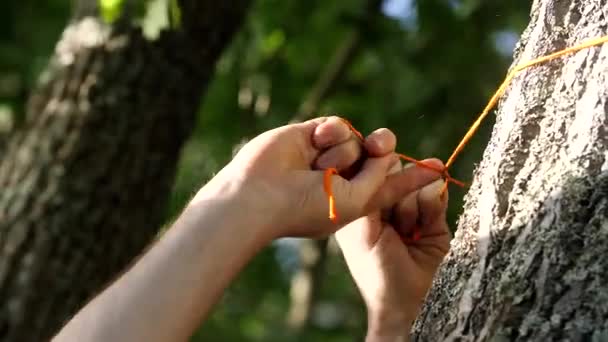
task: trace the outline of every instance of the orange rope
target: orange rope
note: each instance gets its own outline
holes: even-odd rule
[[[410,232],[401,236],[401,240],[406,244],[410,244],[416,241],[420,240],[422,234],[420,225],[415,225]]]
[[[605,36],[589,40],[578,45],[564,49],[548,55],[540,57],[524,63],[522,63],[514,67],[512,71],[508,73],[504,80],[492,97],[482,112],[469,129],[452,154],[446,163],[446,168],[451,167],[455,160],[478,129],[481,123],[497,103],[499,98],[503,95],[508,86],[518,73],[525,69],[560,57],[569,54],[579,51],[583,49],[602,44],[608,41],[608,36]]]
[[[347,120],[343,118],[340,118],[343,122],[344,123],[348,126],[352,133],[354,133],[357,138],[363,143],[365,140],[364,136]]]
[[[441,169],[425,163],[414,158],[408,156],[404,154],[398,154],[399,157],[404,160],[415,164],[420,167],[426,168],[437,172],[442,174],[446,180],[446,181],[451,182],[461,187],[465,187],[465,183],[462,182],[455,179],[450,176],[446,169]],[[360,141],[362,143],[364,143],[365,139],[363,135],[347,120],[343,118],[339,118],[344,122]]]
[[[464,188],[464,183],[453,178],[449,175],[448,170],[453,164],[456,158],[462,151],[469,142],[480,126],[482,122],[496,105],[499,99],[504,93],[511,82],[519,72],[530,67],[591,47],[599,45],[608,42],[608,36],[604,36],[588,40],[580,44],[517,65],[509,72],[484,109],[468,130],[449,158],[443,169],[430,165],[416,159],[403,154],[398,154],[401,159],[413,163],[417,166],[433,170],[441,174],[445,181],[440,193],[441,197],[446,193],[449,183],[453,183]],[[334,168],[325,169],[324,180],[324,187],[329,200],[329,217],[334,223],[337,222],[337,212],[335,206],[335,200],[331,185],[331,176],[339,172]],[[359,140],[363,143],[365,140],[363,135],[353,127],[349,121],[342,119]],[[419,240],[421,236],[419,230],[415,227],[411,237],[406,238],[407,242]]]
[[[409,162],[413,163],[417,166],[435,171],[439,173],[443,176],[446,181],[446,184],[450,182],[460,187],[465,187],[466,185],[465,183],[453,178],[449,174],[446,167],[442,169],[423,162],[416,159],[403,154],[398,153],[398,156],[402,159]]]
[[[337,169],[333,168],[329,168],[325,170],[324,177],[324,189],[328,197],[329,203],[329,217],[332,222],[337,223],[338,218],[337,211],[335,205],[335,200],[334,195],[332,189],[332,182],[331,178],[333,174],[338,174]]]

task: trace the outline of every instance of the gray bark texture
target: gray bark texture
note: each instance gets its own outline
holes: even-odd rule
[[[220,54],[240,25],[248,8],[249,0],[213,1],[182,0],[180,4],[182,11],[182,29],[166,31],[155,41],[146,40],[139,29],[123,21],[111,29],[92,17],[77,17],[66,29],[40,87],[30,100],[25,126],[9,140],[0,162],[0,341],[46,341],[94,294],[99,291],[134,259],[156,235],[164,218],[164,209],[172,184],[180,148],[191,132],[200,100]]]
[[[491,140],[476,171],[450,252],[443,264],[412,333],[414,341],[608,341],[608,77],[608,45],[590,48],[524,71],[515,79],[501,100]],[[516,50],[516,64],[608,33],[608,3],[604,0],[536,0],[532,6],[531,21]]]

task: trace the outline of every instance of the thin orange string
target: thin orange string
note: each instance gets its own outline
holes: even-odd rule
[[[515,66],[511,72],[507,74],[504,80],[492,97],[482,112],[471,126],[450,157],[446,163],[446,168],[451,167],[457,157],[476,132],[485,118],[495,106],[500,98],[504,93],[511,82],[519,72],[528,68],[581,50],[608,42],[608,36],[602,36],[604,37],[595,38],[574,46],[532,60]]]
[[[398,156],[402,159],[409,162],[413,163],[420,167],[426,168],[437,172],[442,174],[448,182],[451,182],[461,187],[465,187],[465,183],[464,183],[453,178],[448,174],[446,169],[441,169],[425,163],[414,158],[408,156],[404,154],[399,153]],[[343,118],[339,118],[344,122],[360,141],[362,143],[364,143],[365,139],[363,135],[347,120]]]
[[[447,183],[451,182],[460,187],[465,187],[466,185],[465,183],[454,178],[450,176],[445,167],[443,169],[427,164],[422,161],[416,160],[416,159],[400,153],[396,154],[402,159],[409,162],[413,163],[417,166],[435,171],[441,174],[445,179]]]
[[[401,240],[406,244],[410,244],[416,241],[420,240],[422,234],[421,229],[419,225],[415,225],[410,232],[402,236],[401,235]]]
[[[333,168],[329,168],[325,170],[324,177],[324,189],[328,197],[329,203],[329,217],[332,222],[336,223],[338,219],[338,216],[335,204],[335,200],[334,195],[332,189],[332,182],[331,178],[333,174],[338,174],[337,169]]]
[[[437,172],[441,174],[445,181],[440,193],[440,197],[445,195],[449,183],[453,183],[464,188],[464,183],[453,178],[449,175],[448,170],[479,128],[482,122],[496,105],[499,99],[504,93],[511,82],[519,72],[531,67],[560,57],[569,54],[608,42],[608,36],[604,36],[589,40],[577,45],[516,65],[507,75],[499,87],[490,99],[488,103],[478,117],[473,123],[453,152],[446,163],[443,169],[430,165],[416,159],[403,154],[398,154],[401,159],[415,164],[416,166],[426,168]],[[331,176],[339,172],[334,168],[325,169],[324,180],[324,188],[329,200],[329,218],[335,223],[338,217],[335,205],[335,198],[331,186]],[[343,121],[357,137],[363,143],[365,139],[363,135],[346,119],[342,119]],[[408,242],[419,240],[421,235],[418,229],[414,229],[411,238],[406,238]]]
[[[340,118],[349,128],[358,139],[363,143],[365,140],[364,136],[347,120],[343,118]]]

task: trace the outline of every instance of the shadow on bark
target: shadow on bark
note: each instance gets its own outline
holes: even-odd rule
[[[570,177],[539,202],[534,216],[511,224],[509,230],[492,229],[487,231],[471,225],[456,236],[456,246],[446,259],[432,290],[427,299],[427,303],[415,326],[413,333],[416,341],[438,340],[511,341],[547,341],[551,340],[602,341],[608,331],[605,325],[608,318],[608,289],[608,263],[603,256],[608,253],[608,172],[604,171],[583,177]]]

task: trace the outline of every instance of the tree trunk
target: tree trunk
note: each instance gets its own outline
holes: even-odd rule
[[[590,48],[524,71],[514,80],[500,106],[492,137],[475,175],[450,253],[444,262],[413,332],[415,341],[608,341],[608,125],[607,108],[608,96],[608,45]],[[536,0],[532,7],[531,21],[517,49],[516,60],[522,62],[607,33],[608,4],[602,0]]]
[[[215,1],[182,0],[180,4],[182,11],[182,29],[166,31],[155,41],[146,40],[138,28],[123,23],[110,30],[93,17],[81,18],[69,24],[57,46],[54,61],[43,77],[43,84],[30,100],[26,125],[8,141],[0,166],[0,339],[4,341],[38,341],[48,339],[80,307],[138,255],[157,233],[164,217],[163,212],[170,191],[181,146],[191,132],[200,100],[220,53],[240,25],[248,6],[249,0]]]

